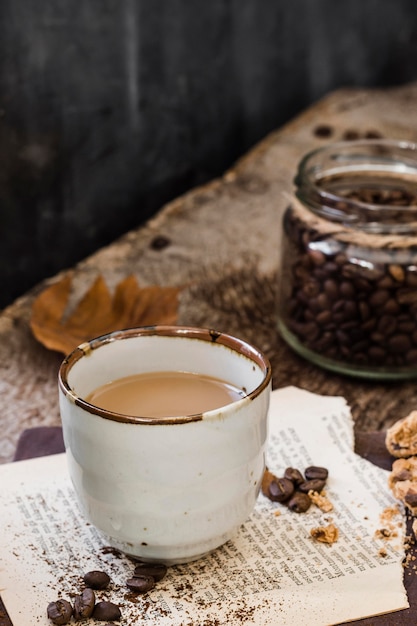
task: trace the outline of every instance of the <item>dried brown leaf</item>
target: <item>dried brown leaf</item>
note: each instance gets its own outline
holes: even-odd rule
[[[67,354],[80,344],[97,336],[124,328],[160,324],[176,324],[180,288],[174,287],[151,286],[140,288],[134,275],[127,277],[118,284],[112,296],[102,276],[98,277],[76,306],[71,314],[65,319],[72,283],[71,275],[67,275],[61,280],[43,291],[33,303],[30,325],[35,338],[49,349]]]

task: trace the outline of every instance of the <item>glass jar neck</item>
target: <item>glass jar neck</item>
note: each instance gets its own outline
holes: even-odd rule
[[[358,229],[370,233],[380,234],[417,235],[417,144],[382,140],[364,140],[359,141],[334,143],[309,153],[301,161],[294,181],[296,186],[296,195],[301,202],[318,216],[348,228]]]

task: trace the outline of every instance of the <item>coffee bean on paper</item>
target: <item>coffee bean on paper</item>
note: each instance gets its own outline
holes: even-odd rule
[[[120,620],[122,615],[119,606],[111,602],[107,601],[101,601],[96,604],[92,615],[95,620],[102,621],[106,621],[110,620],[112,621],[116,621]]]
[[[93,589],[100,590],[107,588],[111,581],[107,573],[99,570],[93,570],[86,573],[82,579],[87,586],[74,600],[74,608],[68,601],[60,599],[55,602],[48,603],[47,614],[54,625],[59,626],[69,624],[73,614],[75,622],[81,622],[91,617],[98,621],[116,621],[121,619],[121,611],[119,606],[111,602],[103,600],[97,603]],[[156,582],[161,580],[167,573],[167,566],[162,563],[154,563],[136,562],[133,576],[126,581],[127,588],[136,593],[145,593],[154,588]]]
[[[134,576],[140,576],[144,575],[147,576],[151,576],[157,582],[163,579],[167,572],[167,566],[162,563],[151,563],[139,562],[135,567],[134,572]]]
[[[92,615],[94,609],[95,603],[95,595],[93,590],[87,587],[81,594],[75,597],[74,602],[74,619],[80,621],[86,619]]]
[[[309,491],[321,492],[325,486],[325,480],[317,479],[311,479],[305,481],[298,486],[298,490],[304,493],[309,493]]]
[[[50,602],[47,607],[47,615],[53,624],[57,626],[63,626],[69,623],[71,619],[73,612],[73,608],[71,604],[67,600],[63,599],[59,599],[56,601]]]
[[[311,506],[312,502],[308,494],[300,492],[295,492],[289,501],[287,505],[289,509],[297,513],[303,513],[307,511]]]
[[[269,490],[269,497],[272,501],[279,502],[284,502],[288,500],[294,492],[294,484],[289,479],[285,478],[278,478],[270,483]]]
[[[328,475],[328,469],[318,466],[308,466],[303,475],[298,468],[290,467],[285,468],[284,477],[277,477],[267,469],[264,474],[262,482],[262,493],[272,501],[285,504],[291,510],[297,513],[302,513],[308,510],[313,501],[312,496],[312,492],[314,493],[317,501],[317,496],[321,493],[325,486]]]
[[[98,570],[94,570],[86,573],[83,578],[84,582],[89,588],[97,590],[103,590],[108,586],[110,582],[110,578],[107,573]]]
[[[155,584],[155,580],[152,576],[142,575],[136,575],[126,581],[127,587],[132,591],[136,593],[145,593],[149,591],[154,588]]]
[[[318,479],[325,481],[327,480],[328,476],[328,472],[327,468],[316,466],[310,466],[305,469],[304,473],[305,477],[307,480]]]
[[[287,467],[284,473],[284,477],[290,480],[294,483],[295,486],[297,486],[304,482],[304,478],[302,474],[298,469],[291,467]]]

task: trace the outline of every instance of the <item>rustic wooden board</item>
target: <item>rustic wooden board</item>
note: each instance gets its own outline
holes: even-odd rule
[[[231,2],[220,0],[187,2],[140,0],[87,0],[75,12],[73,3],[51,0],[18,3],[14,0],[2,0],[0,26],[2,57],[0,76],[0,121],[1,205],[0,260],[1,276],[0,309],[44,277],[71,265],[148,218],[157,208],[190,187],[221,174],[243,151],[338,84],[390,85],[417,79],[417,51],[414,39],[414,8],[412,0],[382,1],[378,3],[360,0],[336,3],[332,0],[281,2],[274,0]],[[9,263],[10,256],[18,256],[18,263]],[[110,228],[118,229],[111,240]]]
[[[355,133],[360,136],[377,133],[388,138],[417,140],[417,83],[389,90],[343,89],[332,93],[262,141],[221,178],[194,190],[172,202],[144,226],[127,234],[71,269],[74,279],[73,302],[89,287],[98,273],[102,273],[111,287],[129,274],[135,274],[141,284],[187,285],[181,296],[179,323],[204,325],[235,333],[255,343],[269,355],[273,366],[275,387],[296,385],[317,393],[345,396],[351,406],[357,429],[367,431],[382,429],[417,406],[417,386],[413,381],[387,384],[366,382],[328,373],[306,362],[291,352],[276,332],[274,297],[278,257],[280,217],[287,203],[286,193],[292,191],[292,180],[299,158],[310,149]],[[61,355],[48,351],[35,341],[29,327],[31,305],[35,296],[47,285],[56,280],[58,276],[43,282],[0,314],[0,387],[2,436],[0,444],[0,463],[12,460],[19,435],[26,427],[60,425],[56,379]],[[161,237],[166,238],[167,246],[158,246]]]

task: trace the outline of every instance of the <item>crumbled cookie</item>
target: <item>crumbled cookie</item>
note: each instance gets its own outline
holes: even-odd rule
[[[332,544],[338,540],[339,534],[338,528],[332,523],[331,523],[326,526],[322,526],[310,529],[310,535],[316,540],[323,543]]]
[[[404,503],[412,515],[417,515],[417,456],[407,458],[400,458],[394,461],[391,472],[388,478],[388,484],[393,493],[394,497]]]
[[[308,494],[312,502],[322,511],[327,513],[333,510],[333,505],[327,497],[324,492],[319,493],[315,491],[309,490]]]
[[[411,456],[417,454],[417,410],[413,411],[407,416],[394,423],[391,427],[387,429],[385,442],[387,450],[394,456],[398,458],[406,458]]]
[[[392,470],[389,476],[389,485],[392,489],[396,483],[400,482],[409,481],[417,483],[417,456],[406,458],[400,458],[395,460],[392,465]]]
[[[381,539],[389,539],[393,538],[398,537],[398,530],[401,526],[402,512],[398,504],[394,506],[389,506],[383,509],[380,515],[381,528],[375,532],[375,536]]]
[[[398,533],[387,528],[380,528],[375,531],[375,537],[379,539],[390,539],[394,536],[398,536]]]

